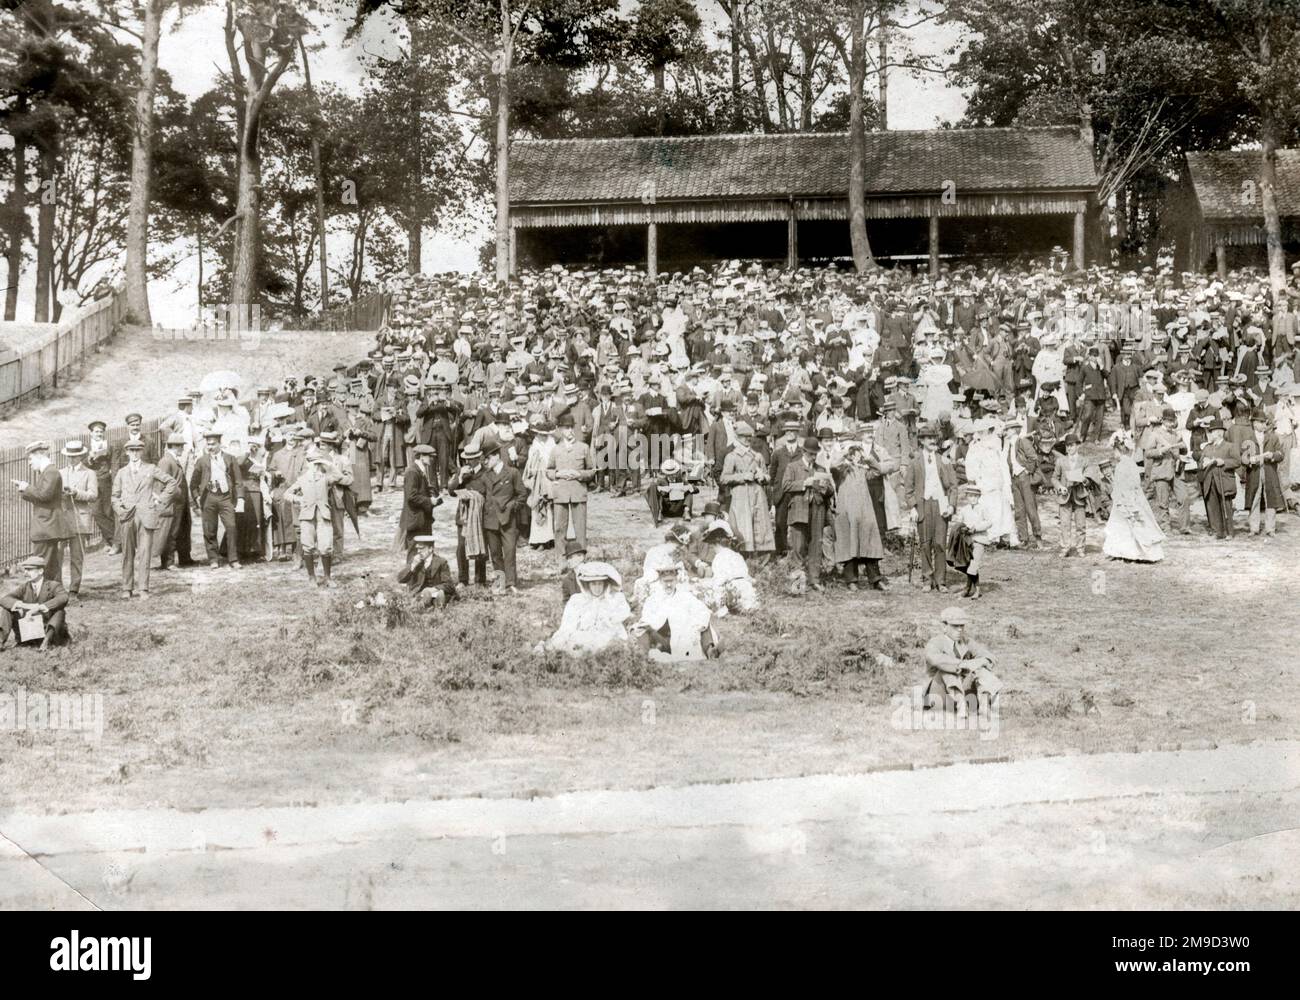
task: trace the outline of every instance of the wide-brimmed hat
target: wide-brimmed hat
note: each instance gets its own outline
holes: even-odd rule
[[[575,576],[581,582],[592,582],[603,579],[612,582],[615,587],[621,587],[622,583],[621,577],[617,570],[610,563],[599,561],[590,561],[579,564],[575,570]]]

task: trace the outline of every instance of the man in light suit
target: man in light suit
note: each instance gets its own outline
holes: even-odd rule
[[[545,477],[551,482],[555,537],[559,540],[566,539],[569,522],[572,517],[577,543],[585,549],[587,545],[586,521],[588,495],[587,484],[596,476],[590,446],[576,439],[575,419],[571,413],[561,416],[558,425],[561,437],[550,455]]]
[[[112,504],[118,520],[118,535],[122,548],[123,597],[130,598],[139,580],[139,597],[148,599],[150,566],[155,534],[164,515],[170,512],[177,484],[175,479],[143,460],[145,446],[143,441],[135,440],[126,444],[127,464],[113,477]]]
[[[304,562],[310,579],[322,588],[335,586],[331,578],[334,530],[342,530],[343,525],[334,523],[331,495],[333,487],[342,477],[330,455],[322,450],[314,448],[307,453],[305,470],[295,483],[284,492],[285,499],[297,505],[300,538]],[[323,576],[318,579],[316,575],[316,560],[319,555]]]
[[[222,433],[213,429],[204,433],[206,453],[196,459],[190,478],[190,500],[201,516],[207,557],[211,568],[216,568],[221,560],[217,537],[219,524],[224,526],[226,552],[231,569],[239,569],[236,514],[243,512],[245,502],[243,478],[239,463],[229,454],[221,450]]]

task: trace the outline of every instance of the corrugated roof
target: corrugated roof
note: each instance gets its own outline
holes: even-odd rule
[[[1247,221],[1260,220],[1263,216],[1261,195],[1259,190],[1261,159],[1259,151],[1188,152],[1186,159],[1193,187],[1204,218]],[[1300,216],[1300,149],[1278,149],[1277,154],[1277,193],[1280,214],[1286,216]],[[1248,192],[1244,185],[1249,180],[1255,187]]]
[[[511,150],[511,198],[513,203],[606,202],[639,200],[651,193],[655,199],[785,198],[789,195],[843,197],[849,170],[846,132],[579,140],[515,140]],[[865,177],[868,194],[898,194],[936,191],[952,180],[959,191],[1076,190],[1095,188],[1097,181],[1092,152],[1073,127],[1047,127],[868,132]]]

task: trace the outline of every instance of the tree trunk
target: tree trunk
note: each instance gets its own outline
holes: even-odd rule
[[[324,197],[324,185],[319,138],[313,133],[311,145],[315,186],[316,222],[319,245],[320,311],[325,311],[328,307],[328,276]],[[318,116],[321,112],[320,104],[316,97],[310,74],[309,62],[304,40],[299,37],[299,48],[303,63],[304,81]]]
[[[740,0],[733,0],[732,6],[727,11],[731,19],[730,57],[731,65],[731,88],[733,107],[733,130],[738,133],[744,131],[744,118],[742,109],[740,75],[740,46],[738,16]]]
[[[875,267],[865,223],[864,171],[865,167],[865,128],[863,117],[865,70],[864,12],[865,0],[854,0],[850,12],[851,26],[849,78],[850,107],[849,154],[850,161],[848,198],[850,214],[850,236],[855,269],[861,272]]]
[[[140,79],[136,94],[133,136],[130,195],[126,244],[125,277],[128,315],[133,322],[147,327],[152,324],[147,285],[147,250],[151,170],[154,124],[154,100],[156,87],[161,16],[164,0],[146,0],[144,11]]]
[[[665,67],[661,64],[652,68],[654,86],[657,108],[657,115],[656,134],[662,136],[664,132],[666,117],[665,92]]]
[[[1261,118],[1260,132],[1261,150],[1261,197],[1264,219],[1269,276],[1275,313],[1285,309],[1286,297],[1286,269],[1279,209],[1276,188],[1277,184],[1276,153],[1277,144],[1275,123],[1271,111],[1265,108]]]
[[[250,109],[246,114],[245,127],[239,147],[236,216],[233,251],[230,302],[231,309],[243,309],[253,304],[257,297],[256,283],[260,211],[260,153],[258,149],[258,128],[255,114]]]
[[[14,143],[13,152],[14,174],[13,185],[9,198],[9,222],[7,234],[7,287],[5,295],[4,321],[15,321],[18,292],[22,269],[24,233],[26,220],[27,172],[26,156],[27,140],[23,119],[26,112],[26,98],[20,94],[15,98],[14,117],[19,123],[12,132]]]
[[[496,281],[505,283],[509,278],[509,251],[510,205],[508,185],[509,179],[509,114],[510,86],[509,81],[512,55],[510,22],[507,9],[503,4],[501,18],[501,47],[499,58],[496,146]]]
[[[888,23],[882,10],[881,22],[879,26],[878,51],[878,98],[880,131],[888,130],[887,108],[888,104]]]
[[[196,224],[197,262],[198,267],[197,286],[199,321],[202,322],[204,305],[203,282],[203,252],[202,227],[201,222]]]
[[[57,140],[52,135],[46,137],[41,143],[38,172],[40,195],[38,210],[38,220],[35,303],[34,317],[36,322],[49,322],[52,278],[54,260],[53,235],[56,200],[55,180],[57,160],[54,144]]]
[[[412,140],[414,144],[414,158],[411,175],[408,182],[411,193],[407,208],[407,225],[408,247],[407,273],[412,275],[420,273],[422,269],[422,200],[419,196],[422,191],[423,177],[422,123],[423,95],[420,86],[420,61],[422,57],[420,30],[416,18],[408,16],[407,23],[411,41],[410,57],[412,90],[411,113]]]
[[[1115,218],[1116,228],[1115,239],[1121,255],[1121,260],[1126,259],[1129,254],[1127,243],[1129,235],[1129,207],[1126,187],[1122,186],[1115,193]]]

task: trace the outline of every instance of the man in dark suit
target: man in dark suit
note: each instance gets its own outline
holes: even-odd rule
[[[157,464],[159,469],[177,481],[177,487],[169,515],[160,518],[157,537],[160,548],[160,569],[167,570],[174,556],[177,565],[184,567],[191,565],[190,548],[191,521],[189,511],[188,483],[184,474],[183,452],[187,441],[181,433],[172,433],[167,439],[165,452]]]
[[[773,450],[769,463],[769,497],[775,509],[775,542],[777,557],[784,555],[788,547],[788,520],[790,497],[785,485],[785,472],[790,463],[800,456],[798,436],[800,426],[797,421],[787,421],[782,427],[783,436]]]
[[[483,528],[485,539],[494,568],[504,573],[506,590],[511,593],[517,593],[516,562],[515,558],[518,534],[515,518],[517,507],[526,503],[527,495],[519,470],[505,461],[508,446],[502,445],[488,457],[488,464],[478,477],[478,487],[484,495]]]
[[[53,463],[50,443],[36,440],[25,449],[34,478],[32,482],[15,481],[19,496],[34,507],[30,539],[35,553],[45,560],[45,578],[62,583],[62,549],[75,533],[75,518],[69,499],[65,496],[62,477]]]
[[[44,637],[39,648],[42,652],[52,645],[62,645],[70,641],[65,619],[68,595],[59,581],[44,578],[46,564],[43,556],[33,555],[22,561],[21,565],[26,578],[0,597],[0,648],[3,648],[12,633],[17,644],[19,640],[19,619],[31,615],[40,615],[44,621]]]
[[[922,449],[903,469],[903,508],[910,510],[910,520],[917,533],[917,546],[921,552],[922,578],[929,577],[929,590],[946,593],[946,550],[949,520],[956,506],[957,478],[952,466],[939,452],[939,429],[932,425],[927,425],[917,430]]]
[[[627,416],[625,407],[621,401],[614,401],[612,387],[607,383],[601,385],[598,390],[599,401],[593,413],[592,445],[599,460],[594,490],[599,491],[606,486],[613,492],[616,480],[621,494],[626,483]]]
[[[1112,367],[1108,377],[1110,395],[1114,398],[1119,409],[1122,427],[1128,427],[1133,404],[1140,382],[1140,370],[1134,362],[1134,346],[1127,342],[1121,349],[1119,361]]]
[[[229,566],[234,569],[241,568],[238,559],[236,513],[243,513],[245,489],[239,463],[231,456],[221,451],[221,432],[210,430],[204,434],[206,453],[196,459],[190,480],[191,502],[197,507],[202,519],[205,546],[210,568],[217,568],[221,558],[218,542],[218,524],[224,527]]]
[[[434,507],[442,503],[441,497],[436,497],[434,474],[431,465],[436,450],[430,444],[418,444],[412,451],[414,459],[408,466],[404,475],[403,488],[403,504],[394,548],[405,552],[409,558],[413,550],[416,536],[428,535],[432,531]]]
[[[462,415],[461,406],[449,398],[450,384],[438,382],[432,385],[430,399],[417,410],[420,425],[417,435],[420,443],[432,446],[435,455],[430,465],[431,481],[434,492],[441,492],[448,489],[455,464],[455,454],[459,443]]]
[[[415,555],[398,575],[397,582],[406,584],[409,594],[423,606],[442,608],[456,596],[456,584],[452,577],[448,562],[434,551],[435,536],[429,534],[414,535]]]
[[[1209,528],[1220,541],[1233,536],[1234,499],[1237,491],[1237,471],[1240,465],[1241,446],[1225,439],[1225,428],[1217,414],[1206,426],[1208,438],[1199,455],[1200,489],[1205,505]]]
[[[1083,401],[1078,411],[1078,433],[1081,441],[1093,440],[1099,441],[1102,433],[1106,399],[1109,395],[1105,375],[1101,368],[1100,350],[1092,347],[1088,354],[1086,363],[1081,366],[1077,389]],[[1071,400],[1072,408],[1076,404]]]

